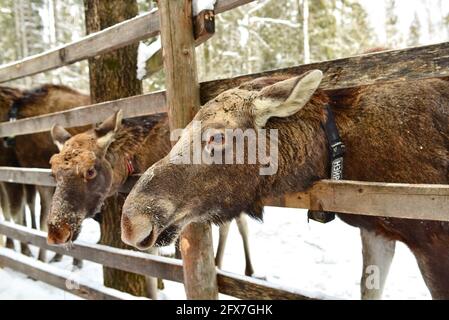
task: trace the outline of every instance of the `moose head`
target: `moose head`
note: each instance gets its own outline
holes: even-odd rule
[[[125,180],[127,175],[113,169],[113,158],[108,150],[117,137],[122,124],[122,111],[118,111],[95,128],[73,136],[61,126],[55,124],[51,131],[52,137],[60,152],[52,157],[50,161],[52,173],[56,181],[56,190],[53,197],[50,213],[48,219],[48,244],[63,244],[75,239],[80,231],[82,221],[86,218],[95,216],[100,210],[106,197],[110,195],[114,188],[113,184],[118,178],[113,176],[122,174]]]
[[[323,105],[326,99],[323,94],[316,93],[323,76],[322,71],[314,70],[300,76],[289,78],[262,78],[224,92],[203,106],[192,121],[180,135],[179,139],[167,156],[149,168],[136,184],[127,198],[123,208],[122,219],[122,241],[143,250],[153,246],[167,245],[175,239],[186,225],[192,222],[210,222],[219,223],[233,219],[243,211],[254,217],[261,218],[262,210],[262,197],[272,189],[281,189],[289,185],[309,186],[314,177],[315,172],[325,173],[325,161],[317,161],[316,168],[311,168],[310,159],[313,154],[322,155],[326,149],[325,139],[319,139],[313,147],[309,146],[315,132],[322,130],[320,126],[323,116],[322,109],[314,106]],[[257,145],[257,150],[261,149],[262,134],[266,139],[264,145],[269,146],[270,153],[279,145],[277,170],[272,174],[260,174],[267,164],[258,158],[253,162],[247,153],[239,159],[236,143],[238,139],[227,132],[243,132],[246,146]],[[293,157],[299,158],[303,166],[308,165],[308,169],[301,171],[301,165],[297,169],[302,178],[297,181],[286,181],[287,167]],[[305,138],[300,141],[291,141],[292,130],[299,130]],[[278,130],[278,138],[262,133],[262,129]],[[195,152],[200,149],[201,161],[195,161]],[[292,151],[289,147],[290,142],[298,144],[298,148]],[[214,160],[225,158],[229,153],[231,162]],[[288,120],[294,116],[299,118],[294,121]],[[255,132],[252,136],[246,132]],[[202,161],[206,158],[213,161]]]

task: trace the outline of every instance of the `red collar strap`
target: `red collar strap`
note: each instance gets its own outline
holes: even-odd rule
[[[126,158],[125,161],[125,163],[127,171],[128,176],[131,176],[134,172],[135,170],[131,159],[130,158]]]

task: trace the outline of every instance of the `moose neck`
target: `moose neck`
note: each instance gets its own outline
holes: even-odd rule
[[[131,174],[143,173],[149,167],[168,153],[171,148],[170,137],[170,133],[168,125],[168,118],[166,114],[124,120],[120,129],[117,133],[114,141],[109,148],[106,155],[106,160],[110,163],[113,172],[112,176],[112,186],[108,195],[114,195],[126,181]]]
[[[263,197],[277,197],[287,193],[304,191],[317,181],[328,177],[329,173],[329,155],[327,138],[322,124],[327,120],[327,113],[325,112],[326,100],[325,96],[319,93],[315,95],[309,103],[301,110],[296,114],[287,118],[275,118],[269,121],[267,125],[268,129],[278,129],[279,141],[278,149],[279,159],[278,171],[275,175],[266,177],[267,180],[263,187],[262,193]]]
[[[139,173],[141,169],[136,164],[136,156],[140,151],[141,147],[148,135],[148,131],[136,126],[124,126],[118,132],[115,140],[109,148],[105,157],[111,166],[112,170],[112,184],[109,195],[115,194],[119,189],[133,173]]]

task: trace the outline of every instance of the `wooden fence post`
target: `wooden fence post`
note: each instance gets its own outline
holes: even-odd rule
[[[167,100],[170,126],[171,130],[185,127],[192,119],[200,106],[200,96],[195,56],[195,47],[192,16],[191,0],[159,1],[161,29],[161,36],[164,60],[164,66],[166,78]],[[181,240],[181,250],[184,266],[184,280],[186,294],[188,299],[218,299],[218,291],[211,230],[210,224],[190,224],[183,233]]]

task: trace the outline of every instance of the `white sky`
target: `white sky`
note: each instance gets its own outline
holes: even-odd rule
[[[422,28],[422,33],[421,44],[427,44],[445,41],[449,41],[449,34],[448,30],[442,30],[441,27],[437,28],[434,34],[430,35],[428,31],[428,17],[429,15],[426,9],[426,3],[430,4],[430,13],[432,21],[438,23],[445,16],[449,13],[449,0],[396,0],[397,10],[396,14],[398,15],[399,19],[400,30],[403,34],[407,35],[416,11],[420,19]],[[385,42],[385,31],[384,27],[385,21],[385,2],[381,0],[359,0],[366,9],[369,15],[371,22],[377,33],[381,44]]]

